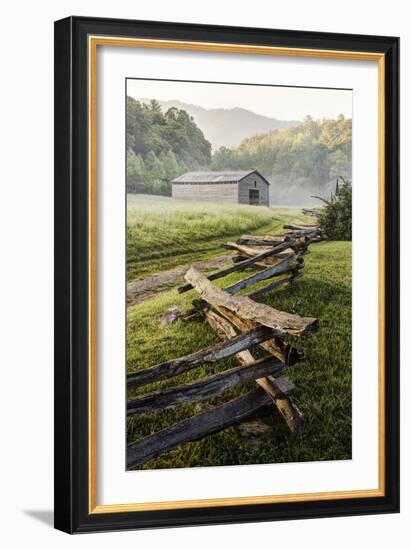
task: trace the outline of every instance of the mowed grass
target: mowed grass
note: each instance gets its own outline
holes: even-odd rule
[[[262,229],[274,229],[275,215],[277,219],[276,225],[279,230],[284,220],[290,221],[296,216],[285,209],[274,210],[269,208],[243,205],[215,204],[196,202],[177,201],[167,197],[128,194],[127,199],[127,281],[147,276],[181,264],[222,254],[219,244],[230,237],[251,232],[255,234]]]
[[[258,450],[248,450],[235,432],[231,430],[223,431],[176,448],[145,464],[144,469],[327,460],[351,459],[351,242],[324,242],[311,245],[309,254],[305,256],[304,277],[295,283],[275,290],[259,300],[273,307],[302,315],[318,317],[321,329],[313,336],[288,339],[305,352],[306,361],[289,368],[289,376],[298,386],[293,396],[308,421],[309,429],[305,435],[292,434],[273,406],[270,414],[272,431],[264,435]],[[128,372],[134,372],[165,360],[193,352],[218,341],[216,335],[204,321],[189,322],[180,321],[162,328],[159,323],[165,310],[174,304],[186,311],[196,294],[194,290],[181,295],[174,288],[138,305],[128,308],[128,339],[127,366]],[[129,444],[199,412],[199,405],[176,406],[153,414],[143,414],[127,420],[127,435]],[[212,365],[204,365],[178,377],[129,392],[130,396],[182,383],[193,382],[233,366],[234,362],[231,358]],[[272,220],[260,228],[277,230],[287,221],[296,217],[291,211],[271,210]],[[209,402],[217,404],[240,395],[255,386],[251,384],[246,387],[235,388]],[[222,287],[244,277],[243,273],[229,276],[214,282]],[[175,254],[172,261],[185,264],[184,255]],[[145,269],[149,271],[149,260],[145,259]]]

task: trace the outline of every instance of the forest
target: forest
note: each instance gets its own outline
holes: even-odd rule
[[[144,193],[169,196],[171,192],[170,180],[187,171],[198,170],[241,170],[256,169],[271,182],[271,203],[276,204],[310,204],[312,194],[328,195],[333,190],[335,179],[339,176],[351,180],[352,121],[341,115],[336,119],[315,120],[309,116],[295,126],[246,137],[237,148],[221,147],[213,152],[211,144],[192,118],[185,110],[172,107],[164,112],[156,99],[144,104],[128,96],[127,101],[127,191],[133,193]]]
[[[170,108],[164,113],[158,102],[152,99],[147,105],[127,96],[127,192],[163,195],[171,195],[170,180],[190,170],[198,170],[204,167],[209,167],[212,161],[211,146],[193,120],[186,111],[174,108]]]
[[[309,204],[311,194],[328,195],[334,188],[335,180],[339,175],[351,181],[351,156],[352,128],[351,119],[346,119],[341,115],[336,119],[313,120],[309,115],[298,125],[287,129],[275,130],[265,134],[251,136],[243,140],[237,149],[221,148],[214,153],[211,168],[215,170],[256,168],[271,182],[270,192],[275,204]]]

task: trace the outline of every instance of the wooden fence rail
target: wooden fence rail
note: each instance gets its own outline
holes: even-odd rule
[[[127,402],[127,416],[132,416],[139,413],[146,412],[151,412],[159,409],[163,409],[183,403],[193,403],[206,400],[216,396],[238,385],[243,385],[262,377],[269,375],[278,375],[287,367],[277,359],[273,357],[268,356],[243,366],[236,367],[214,375],[204,380],[158,391],[138,397]]]
[[[143,464],[155,457],[184,443],[198,439],[226,428],[246,418],[253,413],[271,402],[270,396],[261,389],[255,389],[245,395],[223,404],[211,410],[189,418],[170,427],[159,431],[154,434],[128,446],[127,451],[127,469]]]
[[[303,433],[306,429],[306,423],[303,416],[290,396],[286,395],[296,387],[285,375],[275,379],[271,376],[255,380],[259,384],[271,398],[278,410],[285,420],[290,430],[295,433]],[[236,333],[234,328],[231,323],[208,307],[208,309],[202,308],[206,319],[209,324],[215,331],[218,336],[223,340],[230,337]],[[240,364],[246,364],[252,362],[254,358],[250,351],[246,350],[235,355],[235,357]],[[287,361],[287,365],[292,364]]]
[[[234,252],[232,265],[206,276],[192,266],[185,274],[186,283],[177,289],[181,293],[194,289],[198,296],[192,301],[193,307],[183,319],[188,320],[199,315],[207,322],[221,341],[188,355],[160,363],[127,376],[127,389],[132,389],[180,375],[204,364],[213,363],[233,356],[239,365],[191,383],[174,386],[135,396],[127,401],[127,417],[134,417],[187,403],[191,404],[209,400],[235,387],[255,382],[260,387],[232,401],[225,402],[209,411],[193,416],[130,444],[127,449],[127,467],[132,468],[141,465],[165,452],[183,444],[206,436],[240,422],[267,405],[274,405],[292,432],[299,433],[306,431],[306,420],[289,393],[296,387],[284,373],[289,366],[304,361],[303,353],[283,339],[286,335],[305,336],[319,330],[318,320],[278,310],[254,300],[284,284],[292,284],[303,276],[304,261],[302,256],[308,252],[308,246],[325,238],[318,226],[295,223],[283,225],[289,232],[279,235],[243,236],[235,243],[229,242],[222,246]],[[258,271],[224,288],[219,288],[211,282],[235,272],[240,272],[251,268]],[[287,275],[253,291],[248,289],[258,283],[286,274]],[[249,350],[255,346],[259,347],[265,355],[258,360]],[[237,294],[246,289],[247,295]]]
[[[319,217],[321,213],[321,209],[319,208],[302,208],[302,213],[305,215],[315,217]]]
[[[156,365],[128,375],[127,378],[127,388],[142,386],[154,382],[171,378],[179,375],[202,364],[215,362],[232,355],[273,337],[283,335],[283,331],[270,328],[263,326],[259,326],[247,332],[237,335],[229,341],[214,344],[197,352]]]
[[[303,259],[296,255],[293,255],[283,260],[277,264],[266,268],[261,271],[225,288],[227,293],[234,294],[245,288],[247,288],[258,282],[292,271],[296,270],[304,266]]]
[[[259,261],[274,255],[288,248],[290,245],[283,243],[271,249],[251,258],[235,264],[235,265],[229,267],[214,273],[207,276],[208,280],[212,281],[225,276],[236,271],[240,271],[245,268],[251,266]],[[193,288],[189,283],[178,288],[179,293],[185,292]]]
[[[203,275],[196,268],[192,267],[185,274],[185,279],[191,283],[195,288],[201,297],[217,309],[223,308],[235,314],[245,321],[249,320],[264,326],[279,330],[292,335],[297,336],[314,332],[318,327],[318,322],[316,318],[304,317],[275,309],[264,304],[256,302],[245,296],[231,296],[228,292],[216,287]]]

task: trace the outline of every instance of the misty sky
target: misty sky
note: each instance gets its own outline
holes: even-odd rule
[[[139,80],[128,79],[127,84],[127,94],[136,99],[147,98],[154,98],[160,100],[176,100],[206,108],[221,108],[230,109],[236,107],[240,107],[262,115],[284,120],[302,120],[307,115],[311,115],[314,119],[329,118],[336,118],[340,113],[348,118],[352,118],[352,92],[348,90],[331,90],[285,87],[241,85],[210,84],[183,82]]]

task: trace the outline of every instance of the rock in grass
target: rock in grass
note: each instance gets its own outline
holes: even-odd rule
[[[177,306],[171,306],[165,313],[160,322],[161,326],[166,326],[173,323],[179,318],[183,315],[182,314],[180,310]]]
[[[235,430],[238,434],[245,448],[249,450],[256,450],[261,447],[264,442],[263,436],[271,432],[272,432],[272,427],[267,424],[259,419],[243,422],[235,425]]]

